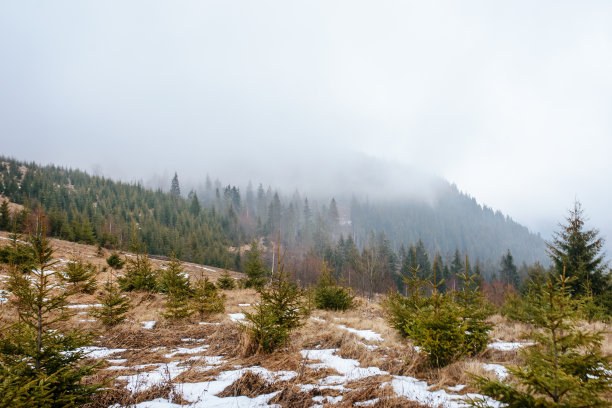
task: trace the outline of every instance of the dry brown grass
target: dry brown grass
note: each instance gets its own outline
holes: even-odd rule
[[[180,321],[164,320],[159,313],[164,309],[165,296],[140,292],[128,293],[133,305],[127,321],[111,329],[104,328],[97,322],[91,322],[86,309],[74,309],[74,316],[64,324],[64,328],[79,327],[91,329],[100,334],[95,341],[97,346],[128,349],[119,355],[128,361],[120,365],[130,367],[154,363],[184,362],[189,368],[174,379],[173,383],[210,381],[215,379],[221,372],[241,367],[261,366],[271,371],[289,370],[297,372],[298,376],[290,381],[270,385],[261,377],[251,373],[245,374],[219,396],[255,395],[281,390],[270,402],[285,407],[309,407],[314,405],[313,396],[330,396],[343,395],[343,400],[336,404],[325,404],[325,406],[349,407],[358,402],[378,399],[374,407],[423,407],[423,405],[396,396],[388,383],[390,378],[386,375],[368,378],[346,385],[346,390],[317,390],[306,392],[300,388],[299,384],[315,384],[323,378],[337,373],[331,368],[317,369],[310,367],[312,361],[301,358],[300,350],[338,348],[338,356],[357,360],[362,367],[378,367],[392,375],[412,376],[426,381],[436,389],[443,389],[460,384],[468,385],[461,392],[475,392],[470,383],[470,373],[491,378],[495,377],[494,373],[483,369],[483,363],[520,364],[517,350],[505,352],[489,349],[477,356],[459,361],[441,369],[427,367],[425,356],[416,352],[409,341],[400,337],[385,321],[383,310],[378,303],[360,299],[358,307],[344,312],[314,310],[312,316],[322,320],[308,319],[303,326],[293,332],[286,346],[270,354],[253,353],[248,338],[237,323],[230,321],[227,314],[252,310],[252,306],[239,306],[247,303],[254,306],[260,296],[252,289],[226,290],[226,313],[205,317],[206,322],[215,324],[198,324],[203,320],[196,316]],[[113,405],[127,406],[160,397],[168,398],[173,385],[168,382],[133,396],[119,383],[113,382],[113,378],[120,375],[132,375],[156,368],[151,366],[138,369],[109,370],[104,368],[86,381],[107,383],[107,387],[88,407],[95,408]],[[69,259],[76,257],[103,267],[110,252],[105,250],[99,257],[95,247],[53,240],[57,258]],[[494,327],[490,334],[492,340],[520,341],[522,333],[529,330],[529,326],[510,321],[498,314],[489,318]],[[212,367],[202,360],[189,360],[192,355],[165,356],[176,347],[196,347],[208,344],[208,349],[197,354],[223,357],[222,364]],[[580,323],[584,329],[607,332],[602,346],[605,354],[612,355],[612,339],[611,326],[601,323]],[[214,268],[203,269],[195,264],[185,264],[185,270],[194,280],[202,274],[215,281],[222,270]],[[371,330],[381,335],[384,341],[368,341],[338,326],[341,325],[360,330]],[[77,294],[70,297],[69,301],[74,304],[98,304],[96,295]],[[157,321],[152,330],[143,329],[141,321]],[[107,273],[99,273],[98,278],[101,288]],[[164,260],[152,259],[155,268],[161,267]]]
[[[273,397],[269,402],[271,404],[277,404],[285,408],[307,408],[313,406],[312,394],[303,391],[299,386],[295,385],[288,385],[282,389],[280,393]]]
[[[259,375],[250,371],[246,371],[244,374],[216,396],[223,397],[227,397],[246,396],[252,398],[264,394],[268,394],[277,390],[278,388],[270,384],[263,378]]]

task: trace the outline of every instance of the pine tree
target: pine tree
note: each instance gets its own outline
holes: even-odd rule
[[[127,258],[125,267],[126,271],[125,275],[118,278],[119,287],[120,287],[122,291],[130,291],[143,290],[151,292],[155,292],[157,289],[157,272],[153,268],[146,251],[143,253],[137,252],[134,258]]]
[[[577,322],[580,307],[579,300],[572,297],[570,288],[573,278],[569,278],[563,274],[548,278],[546,284],[527,306],[532,309],[528,314],[533,317],[534,329],[525,337],[533,343],[520,351],[523,362],[518,366],[507,367],[511,376],[509,381],[490,380],[484,377],[474,376],[476,386],[480,389],[483,394],[512,408],[561,407],[565,408],[598,407],[608,407],[610,402],[606,398],[612,390],[612,366],[610,357],[604,356],[601,349],[603,337],[602,332],[585,332],[578,327]],[[483,398],[469,401],[472,406],[481,407],[490,406]]]
[[[580,295],[586,295],[589,289],[599,305],[605,305],[609,313],[612,313],[612,289],[611,276],[607,272],[608,266],[604,259],[603,249],[604,239],[600,237],[598,229],[591,229],[585,230],[585,219],[580,202],[575,201],[574,208],[570,210],[565,225],[560,225],[561,230],[555,233],[552,242],[547,243],[547,250],[559,275],[565,269],[568,277],[576,277],[570,284],[570,289],[573,294]]]
[[[255,313],[245,312],[246,320],[251,323],[242,327],[261,351],[268,353],[284,344],[287,340],[290,332],[303,324],[303,319],[310,313],[303,298],[304,293],[295,282],[291,281],[291,275],[286,269],[281,259],[279,249],[278,267],[271,276],[267,287],[261,287],[257,289],[260,296],[260,301],[255,307]]]
[[[202,273],[194,285],[193,293],[190,302],[190,308],[202,318],[211,314],[219,313],[223,312],[225,308],[224,304],[225,300],[225,296],[219,293],[217,289],[213,283],[209,281],[208,277],[204,277]]]
[[[473,355],[485,349],[489,340],[488,332],[492,329],[493,325],[486,322],[487,317],[493,313],[491,306],[487,304],[485,298],[480,290],[479,279],[479,275],[470,273],[468,256],[466,255],[464,271],[458,275],[459,281],[461,288],[455,293],[455,301],[461,310],[459,312],[462,319],[462,324],[465,328],[462,354]]]
[[[346,310],[352,308],[354,305],[354,297],[349,288],[346,288],[338,284],[337,280],[333,276],[331,269],[328,267],[326,262],[323,262],[319,277],[318,283],[315,289],[314,303],[318,309],[337,310]]]
[[[3,200],[1,205],[0,206],[0,230],[9,230],[10,226],[10,213],[8,205],[8,200]]]
[[[90,263],[85,263],[81,260],[73,259],[67,263],[61,276],[63,280],[67,282],[71,285],[74,292],[80,292],[89,294],[93,294],[97,288],[97,282],[96,280],[97,270],[96,266]]]
[[[126,314],[130,308],[130,300],[124,295],[120,293],[120,289],[115,282],[114,273],[122,269],[125,263],[117,253],[112,253],[106,260],[107,264],[110,268],[109,276],[107,281],[104,286],[104,295],[98,297],[101,307],[94,308],[91,312],[92,316],[96,317],[105,325],[110,327],[120,323],[126,319]]]
[[[169,262],[165,265],[165,269],[161,271],[159,286],[161,292],[167,294],[164,317],[172,319],[178,319],[187,317],[193,313],[189,305],[189,297],[192,293],[192,289],[190,285],[189,278],[184,271],[180,261],[173,255]]]
[[[509,249],[508,249],[507,253],[502,256],[500,263],[500,279],[508,286],[512,285],[515,289],[519,288],[520,283],[520,279],[518,273],[516,265],[514,264],[514,260],[512,255]]]
[[[44,216],[38,219],[39,228],[28,239],[36,260],[35,268],[29,274],[23,274],[19,268],[12,268],[9,287],[14,296],[13,301],[20,319],[0,335],[0,363],[2,374],[8,381],[16,381],[11,375],[18,374],[17,388],[12,388],[8,391],[20,395],[29,389],[34,393],[36,400],[32,406],[65,407],[81,406],[100,386],[96,384],[84,385],[80,382],[84,377],[93,373],[96,366],[82,363],[84,355],[80,348],[89,344],[90,336],[78,330],[62,331],[58,325],[69,317],[65,301],[70,292],[61,290],[57,286],[57,273],[50,268],[58,262],[52,260],[54,251],[45,235]]]
[[[178,177],[177,173],[175,171],[175,174],[171,182],[170,193],[172,197],[176,198],[180,197],[181,192],[180,189]]]
[[[101,305],[102,306],[95,308],[90,312],[92,316],[98,319],[106,326],[114,326],[124,321],[127,313],[131,307],[129,298],[123,294],[121,292],[119,288],[112,278],[109,278],[104,286],[104,294],[97,298]]]
[[[220,289],[230,290],[235,288],[236,286],[235,281],[227,270],[224,270],[224,271],[217,281],[217,287]]]
[[[266,284],[268,271],[261,258],[261,253],[256,240],[253,240],[250,249],[247,253],[247,258],[245,261],[245,272],[248,278],[246,282],[247,287],[261,288]]]
[[[184,271],[181,261],[173,253],[169,262],[165,264],[159,274],[159,285],[158,285],[160,292],[174,296],[181,296],[185,297],[189,296],[191,289],[188,275]]]

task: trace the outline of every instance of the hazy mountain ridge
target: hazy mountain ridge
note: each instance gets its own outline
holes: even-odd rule
[[[314,247],[319,249],[334,245],[341,236],[351,235],[360,249],[367,244],[370,234],[384,232],[396,252],[402,245],[408,247],[421,239],[432,255],[437,251],[447,258],[457,249],[482,262],[491,271],[495,270],[502,255],[510,248],[518,263],[539,261],[546,262],[545,243],[540,237],[501,213],[480,205],[471,197],[444,180],[437,178],[428,179],[426,193],[411,199],[409,193],[400,198],[402,189],[414,191],[394,178],[396,194],[388,196],[383,193],[374,197],[358,192],[352,197],[343,192],[326,196],[318,192],[315,199],[297,191],[287,194],[259,184],[256,189],[250,184],[246,189],[207,179],[193,190],[171,193],[145,188],[139,183],[129,184],[54,166],[41,166],[5,158],[0,168],[1,192],[13,202],[25,204],[31,208],[40,205],[49,213],[53,225],[52,235],[78,241],[108,245],[127,245],[130,239],[130,224],[135,221],[150,252],[166,255],[175,252],[184,259],[239,269],[240,258],[222,248],[247,243],[255,236],[274,238],[280,228],[282,243],[303,253]],[[419,188],[426,183],[421,179]]]

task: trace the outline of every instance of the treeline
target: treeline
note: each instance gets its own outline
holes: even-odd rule
[[[173,253],[181,259],[239,270],[243,269],[239,251],[254,238],[263,238],[264,247],[269,251],[279,229],[281,233],[281,243],[297,261],[314,256],[334,262],[336,270],[358,269],[354,260],[343,260],[344,254],[357,251],[361,257],[371,253],[370,258],[377,258],[379,253],[388,254],[389,262],[378,262],[383,278],[377,282],[399,282],[398,273],[411,244],[428,253],[430,263],[435,258],[449,265],[458,253],[470,253],[478,262],[483,278],[495,281],[501,256],[509,250],[520,265],[519,275],[526,275],[526,265],[545,258],[544,241],[510,219],[485,207],[447,183],[441,183],[438,196],[433,205],[418,201],[386,202],[383,196],[375,200],[341,199],[317,200],[303,196],[297,191],[288,196],[269,187],[248,185],[242,192],[239,186],[222,184],[207,177],[201,184],[183,192],[177,175],[168,181],[169,191],[147,189],[140,183],[122,183],[76,170],[20,162],[0,157],[0,193],[13,202],[24,205],[29,210],[40,208],[46,212],[49,223],[49,235],[73,241],[125,249],[135,227],[150,253],[169,256]],[[0,210],[0,229],[25,231],[35,218],[24,213],[10,215],[4,226]],[[347,280],[359,275],[346,272]]]
[[[59,238],[89,244],[96,244],[111,248],[128,248],[133,229],[137,231],[149,253],[169,256],[173,253],[184,260],[221,267],[236,268],[240,263],[239,253],[227,250],[232,244],[230,237],[235,222],[227,215],[218,213],[214,208],[203,208],[192,199],[144,188],[140,183],[129,184],[89,175],[82,171],[50,166],[41,167],[34,163],[21,163],[11,159],[2,158],[0,168],[0,193],[13,202],[24,206],[26,210],[11,213],[5,203],[0,210],[0,229],[19,232],[34,231],[38,210],[45,211],[48,224],[48,235]]]

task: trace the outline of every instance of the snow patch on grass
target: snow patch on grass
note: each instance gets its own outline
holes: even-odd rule
[[[501,365],[497,364],[483,364],[483,368],[486,370],[494,372],[500,380],[504,380],[509,374],[507,368]]]
[[[245,317],[244,313],[231,313],[233,314],[228,314],[231,320],[235,322],[244,321]]]
[[[369,341],[383,341],[383,339],[381,335],[371,330],[359,330],[342,325],[337,326],[341,328],[357,335],[357,336]]]
[[[156,324],[156,321],[141,321],[140,323],[144,329],[149,329],[147,330],[153,329]]]

